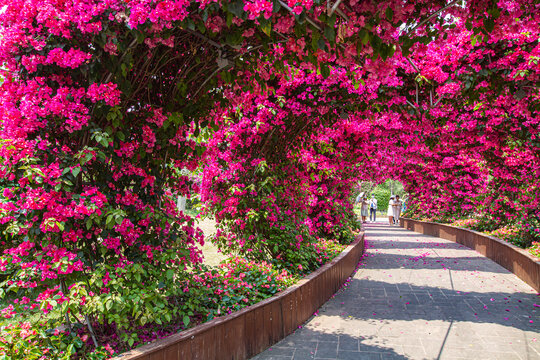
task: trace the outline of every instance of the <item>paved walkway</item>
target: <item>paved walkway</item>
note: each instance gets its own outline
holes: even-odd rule
[[[444,240],[379,223],[366,225],[367,254],[360,267],[346,288],[338,293],[329,301],[300,329],[253,359],[505,359],[540,359],[540,299],[532,288],[500,266],[466,247]]]

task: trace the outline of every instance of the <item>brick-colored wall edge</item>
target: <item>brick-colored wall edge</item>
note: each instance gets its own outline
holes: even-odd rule
[[[343,284],[354,271],[364,252],[364,232],[356,237],[355,241],[333,260],[312,273],[292,286],[270,298],[226,316],[221,317],[122,354],[112,360],[145,360],[246,359],[259,353],[290,334],[312,316]]]
[[[513,273],[540,293],[540,261],[525,250],[497,238],[490,236],[471,230],[438,223],[421,221],[405,218],[400,218],[400,225],[407,229],[424,234],[438,237],[459,243],[473,249],[497,263]]]

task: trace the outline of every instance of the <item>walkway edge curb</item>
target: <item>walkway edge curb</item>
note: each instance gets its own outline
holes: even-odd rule
[[[471,230],[438,223],[415,220],[407,218],[400,218],[400,225],[406,229],[452,241],[466,246],[474,250],[497,263],[514,274],[537,291],[540,292],[540,261],[525,250],[495,237],[490,236]]]
[[[336,293],[355,270],[365,250],[363,230],[350,245],[339,255],[331,261],[285,290],[272,297],[233,313],[210,321],[187,330],[119,355],[112,360],[139,360],[246,359],[259,353],[289,335],[312,316],[332,295]]]

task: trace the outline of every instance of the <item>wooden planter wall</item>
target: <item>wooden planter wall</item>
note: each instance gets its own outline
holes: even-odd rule
[[[333,260],[286,290],[270,298],[226,316],[220,317],[182,332],[122,354],[112,359],[117,360],[175,360],[246,359],[259,353],[290,334],[312,316],[342,285],[354,271],[364,252],[364,236],[362,232],[354,242]]]
[[[401,226],[407,229],[424,234],[438,237],[458,243],[473,249],[497,263],[513,273],[540,293],[540,261],[531,255],[525,250],[494,237],[470,230],[437,223],[414,220],[401,217],[400,222]]]

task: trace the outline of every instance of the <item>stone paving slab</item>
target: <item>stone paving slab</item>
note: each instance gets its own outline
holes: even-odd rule
[[[378,359],[501,359],[540,360],[540,299],[533,289],[507,270],[472,250],[456,243],[377,222],[366,225],[366,256],[349,283],[329,301],[299,330],[252,359],[257,360],[282,359]]]

